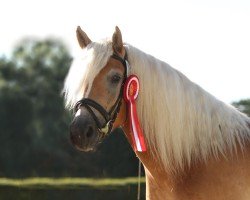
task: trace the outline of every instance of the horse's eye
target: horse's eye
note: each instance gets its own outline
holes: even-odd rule
[[[121,76],[117,74],[116,74],[112,76],[111,79],[112,84],[116,84],[120,82],[121,78]]]

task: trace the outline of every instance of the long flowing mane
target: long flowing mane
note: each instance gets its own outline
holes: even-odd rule
[[[164,168],[170,171],[182,170],[186,165],[190,165],[191,161],[205,161],[211,156],[217,158],[222,155],[226,156],[226,151],[232,153],[236,152],[237,145],[243,149],[244,145],[250,138],[249,126],[250,122],[249,118],[232,107],[221,102],[184,76],[184,75],[167,64],[127,44],[125,46],[128,56],[128,60],[131,67],[130,73],[135,74],[139,77],[141,88],[137,102],[138,114],[149,148],[153,150],[155,157],[161,160]],[[71,68],[65,83],[65,90],[66,103],[71,108],[77,100],[82,97],[83,91],[90,90],[94,78],[105,65],[110,55],[113,53],[112,49],[111,40],[98,43],[94,43],[84,51],[84,56],[79,62],[75,62]],[[85,68],[82,66],[87,63]],[[88,89],[85,85],[89,85]]]
[[[237,144],[243,149],[245,142],[250,139],[250,132],[249,127],[250,119],[245,115],[241,113],[231,106],[220,101],[205,91],[199,86],[191,81],[181,73],[165,63],[129,45],[127,49],[132,72],[136,74],[139,78],[141,83],[141,89],[138,102],[138,114],[142,124],[147,140],[148,145],[157,152],[157,156],[162,162],[165,168],[171,171],[180,170],[184,169],[185,164],[190,165],[191,161],[206,161],[210,155],[217,158],[221,155],[225,156],[226,150],[232,153],[236,152]]]

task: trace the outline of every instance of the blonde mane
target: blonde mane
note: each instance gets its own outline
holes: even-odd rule
[[[139,77],[141,89],[139,95],[137,103],[138,113],[150,152],[154,152],[154,156],[162,162],[164,168],[172,172],[183,169],[186,165],[190,166],[191,162],[196,161],[205,161],[211,156],[217,158],[222,155],[226,156],[226,151],[232,153],[236,152],[236,146],[244,147],[244,143],[250,138],[250,132],[248,126],[250,122],[249,118],[232,107],[218,100],[188,79],[181,73],[171,67],[167,64],[151,56],[146,54],[130,45],[125,45],[131,70],[130,73],[135,74]],[[78,62],[74,62],[67,77],[65,84],[65,91],[66,105],[71,108],[76,101],[88,92],[95,77],[104,66],[112,53],[112,46],[109,40],[104,42],[91,44],[84,53],[85,57]],[[82,94],[88,82],[89,86],[86,93]]]
[[[231,106],[221,102],[184,76],[184,75],[167,64],[128,45],[127,50],[132,72],[138,76],[141,83],[141,88],[138,101],[138,113],[148,144],[157,154],[156,156],[161,160],[165,168],[171,171],[180,170],[184,169],[186,163],[189,167],[192,161],[200,160],[206,161],[210,155],[216,158],[220,155],[225,155],[227,149],[231,153],[236,152],[236,145],[238,144],[243,148],[245,140],[250,138],[250,131],[248,127],[249,119],[244,115]]]

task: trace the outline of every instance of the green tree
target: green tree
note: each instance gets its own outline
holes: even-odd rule
[[[250,99],[243,99],[245,100],[241,100],[237,102],[234,102],[233,105],[240,110],[240,111],[246,113],[250,118]]]
[[[64,108],[64,104],[61,92],[63,86],[64,80],[72,60],[67,48],[59,41],[49,39],[44,41],[30,40],[24,40],[16,47],[10,59],[0,58],[0,166],[0,176],[16,177],[31,176],[103,176],[131,176],[136,175],[137,169],[137,161],[123,134],[118,131],[106,139],[96,152],[88,154],[78,152],[74,150],[69,141],[68,127],[70,122],[70,115]]]
[[[65,47],[61,42],[52,40],[39,41],[31,40],[25,40],[14,50],[13,55],[10,60],[2,58],[0,64],[0,109],[1,143],[3,143],[0,148],[4,154],[1,154],[0,169],[3,168],[0,173],[11,175],[18,175],[29,171],[29,164],[35,166],[40,163],[35,159],[46,154],[51,155],[51,148],[61,136],[61,129],[67,130],[67,124],[69,117],[66,113],[63,106],[63,100],[60,95],[65,75],[71,62],[71,57]],[[28,161],[28,157],[32,157],[32,154],[36,154],[38,149],[42,150],[43,153],[38,157],[35,155],[31,161]],[[61,154],[60,150],[54,153]]]

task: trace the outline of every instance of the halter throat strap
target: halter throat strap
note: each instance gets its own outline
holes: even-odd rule
[[[128,68],[127,54],[125,51],[125,55],[124,58],[123,58],[118,55],[114,53],[111,57],[119,61],[123,64],[124,68],[124,76],[119,95],[115,103],[108,112],[104,109],[102,105],[93,100],[88,98],[84,98],[80,100],[76,103],[74,111],[77,112],[77,110],[81,107],[79,106],[84,106],[88,111],[90,113],[96,124],[100,133],[101,133],[103,137],[110,133],[112,129],[114,121],[115,121],[120,110],[120,108],[122,101],[122,96],[123,92],[124,84],[127,78]],[[103,118],[105,120],[105,124],[103,126],[93,110],[94,109],[99,112],[99,113]]]

